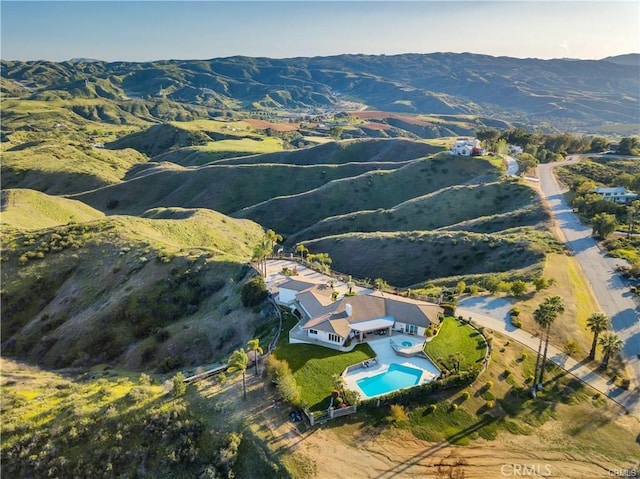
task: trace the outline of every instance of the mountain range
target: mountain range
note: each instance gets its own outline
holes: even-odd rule
[[[104,121],[128,123],[131,115],[152,121],[165,120],[185,120],[212,116],[222,111],[331,108],[339,107],[344,100],[359,102],[371,109],[391,112],[489,116],[526,125],[552,125],[565,131],[570,129],[593,131],[605,124],[638,124],[640,107],[640,54],[630,54],[598,60],[556,59],[552,60],[522,59],[473,54],[436,53],[430,54],[372,55],[344,55],[325,57],[279,59],[243,57],[239,56],[206,60],[172,60],[143,63],[74,60],[61,63],[42,61],[1,61],[2,89],[4,97],[16,95],[37,100],[80,98],[110,100],[112,107],[93,113]],[[179,116],[165,112],[144,102],[160,99],[183,105]]]

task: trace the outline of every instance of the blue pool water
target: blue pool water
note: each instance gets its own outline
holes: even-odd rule
[[[413,345],[411,342],[407,341],[404,341],[400,344],[404,347],[409,347]]]
[[[393,363],[389,366],[388,370],[382,373],[355,381],[358,386],[367,397],[372,397],[389,393],[401,389],[417,385],[422,375],[422,371],[417,369]]]

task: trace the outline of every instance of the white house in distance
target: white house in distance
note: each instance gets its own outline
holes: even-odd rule
[[[279,302],[292,308],[301,319],[289,336],[292,343],[306,343],[323,344],[330,347],[343,347],[348,340],[362,341],[370,335],[384,335],[396,332],[412,335],[425,336],[429,326],[440,324],[444,309],[435,304],[398,296],[379,293],[344,297],[336,301],[332,300],[332,288],[325,285],[312,284],[297,280],[291,280],[279,286]]]
[[[635,193],[630,192],[623,187],[595,187],[595,193],[600,194],[605,200],[612,201],[618,204],[627,204],[636,199],[638,199],[639,195]]]
[[[484,153],[483,149],[481,148],[481,144],[480,140],[476,139],[457,139],[454,145],[450,151],[450,154],[454,155],[469,156],[478,156]]]

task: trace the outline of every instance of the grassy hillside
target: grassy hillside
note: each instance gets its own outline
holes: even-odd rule
[[[237,399],[236,385],[213,394],[188,386],[185,395],[177,396],[172,392],[173,381],[163,376],[127,373],[105,367],[97,367],[88,372],[47,371],[3,358],[0,363],[2,370],[2,405],[0,416],[3,426],[0,458],[4,477],[84,477],[101,478],[124,477],[184,478],[203,477],[235,477],[240,479],[257,477],[256,471],[266,472],[273,479],[284,479],[292,477],[277,457],[245,427],[241,415],[231,417],[229,413]]]
[[[332,268],[341,272],[346,272],[358,278],[382,278],[392,285],[399,287],[408,287],[427,280],[467,274],[494,273],[540,266],[545,254],[544,248],[528,239],[525,230],[510,234],[480,234],[465,232],[417,232],[353,233],[316,239],[305,243],[311,252],[327,252],[333,260]]]
[[[425,157],[439,152],[443,149],[426,143],[402,139],[376,140],[370,139],[368,140],[349,140],[337,142],[333,141],[326,144],[317,146],[312,149],[303,149],[250,157],[236,158],[218,161],[217,164],[248,164],[267,163],[305,165],[332,164],[341,164],[355,162],[401,162]]]
[[[285,234],[292,234],[325,218],[357,211],[392,207],[408,200],[451,186],[472,181],[481,176],[487,179],[495,179],[500,173],[500,167],[491,160],[483,158],[467,158],[452,156],[446,153],[416,161],[396,170],[372,172],[355,177],[330,182],[323,186],[295,195],[275,198],[237,213],[241,217],[250,218],[263,225]]]
[[[227,214],[277,196],[295,194],[315,188],[335,179],[353,177],[375,169],[395,168],[399,165],[392,163],[380,164],[349,163],[332,165],[311,165],[307,166],[268,164],[222,166],[214,165],[176,171],[161,171],[99,190],[72,196],[103,211],[106,207],[114,213],[139,214],[151,208],[165,206],[172,206],[210,208]]]
[[[504,214],[520,208],[536,200],[536,193],[527,186],[511,181],[494,182],[477,185],[459,185],[448,187],[420,197],[414,198],[389,209],[356,212],[344,215],[326,218],[288,239],[292,244],[308,238],[317,238],[351,232],[400,231],[433,230],[482,217]]]
[[[246,263],[255,245],[262,236],[262,229],[254,223],[232,219],[211,211],[159,210],[147,213],[151,218],[114,217],[96,221],[32,230],[6,229],[3,236],[2,301],[3,319],[2,324],[3,354],[20,357],[50,367],[86,366],[101,362],[116,364],[132,369],[147,368],[169,370],[185,366],[202,364],[220,358],[255,334],[265,338],[272,328],[264,321],[256,321],[253,314],[241,306],[238,287],[251,275]]]
[[[50,196],[34,190],[24,190],[8,189],[1,192],[1,212],[0,220],[1,224],[23,229],[41,229],[71,223],[76,223],[94,220],[104,217],[103,213],[77,201],[59,197]]]

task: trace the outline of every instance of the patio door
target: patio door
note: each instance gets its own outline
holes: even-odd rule
[[[418,328],[416,325],[408,324],[405,328],[406,333],[411,334],[417,334],[418,330]]]

